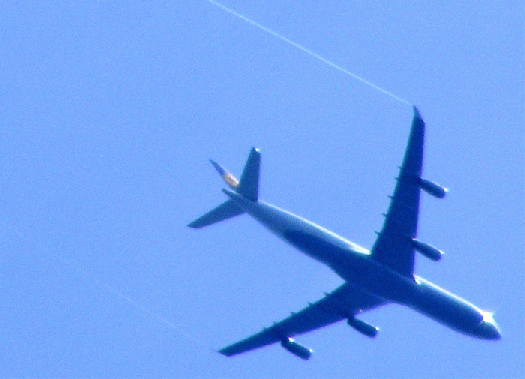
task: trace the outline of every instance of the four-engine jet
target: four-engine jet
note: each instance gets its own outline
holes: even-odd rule
[[[313,351],[294,341],[293,336],[305,333],[345,319],[349,325],[366,336],[375,337],[379,329],[355,317],[360,313],[392,302],[409,307],[461,333],[478,338],[495,340],[501,338],[500,332],[491,312],[484,311],[463,299],[413,274],[415,250],[435,261],[441,258],[441,251],[417,239],[417,225],[421,189],[437,198],[444,198],[446,189],[422,177],[423,150],[425,123],[415,107],[414,116],[409,139],[395,188],[382,230],[370,251],[353,243],[338,235],[303,218],[259,200],[258,188],[260,165],[260,151],[252,149],[239,181],[215,162],[211,162],[232,190],[222,189],[229,199],[214,209],[188,225],[193,228],[200,228],[242,214],[247,213],[278,236],[311,257],[327,265],[346,282],[315,303],[254,335],[220,350],[225,356],[231,356],[278,342],[287,350],[303,359],[309,359]]]

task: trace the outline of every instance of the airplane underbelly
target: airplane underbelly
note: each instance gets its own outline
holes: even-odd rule
[[[324,239],[302,231],[292,230],[283,232],[283,238],[288,242],[311,257],[326,264],[332,265],[331,263],[340,259],[344,259],[349,253],[346,249],[335,245]]]
[[[406,305],[452,328],[467,334],[473,333],[475,328],[482,322],[483,316],[480,309],[463,299],[423,279],[416,276],[416,295]]]
[[[467,334],[472,334],[474,329],[483,321],[481,311],[472,304],[425,280],[417,277],[408,277],[398,273],[372,259],[367,251],[324,229],[295,215],[264,203],[259,203],[257,207],[245,209],[255,218],[277,235],[309,256],[327,265],[336,273],[345,280],[359,287],[369,294],[387,301],[391,301],[407,306],[452,328]]]
[[[333,269],[346,280],[357,285],[370,294],[388,301],[395,302],[409,307],[451,328],[466,334],[475,335],[475,330],[482,321],[483,317],[481,310],[465,300],[419,277],[409,278],[394,272],[377,264],[373,261],[368,259],[352,259],[348,264]]]

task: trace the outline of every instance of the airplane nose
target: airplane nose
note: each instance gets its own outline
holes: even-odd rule
[[[495,322],[486,321],[482,321],[478,326],[476,329],[476,335],[479,337],[484,339],[497,340],[501,339],[501,335],[500,331],[495,323]]]

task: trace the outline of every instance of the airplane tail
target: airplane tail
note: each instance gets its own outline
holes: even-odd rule
[[[218,164],[212,160],[210,161],[226,183],[239,194],[248,199],[255,202],[258,201],[258,191],[259,183],[260,163],[261,159],[259,149],[252,148],[242,174],[239,182],[235,177],[225,170]],[[245,213],[242,209],[237,206],[231,199],[227,201],[187,225],[192,228],[201,228]]]

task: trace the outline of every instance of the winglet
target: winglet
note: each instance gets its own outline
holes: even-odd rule
[[[414,119],[418,119],[422,120],[421,114],[420,113],[417,107],[415,106],[413,106],[414,112]]]
[[[414,105],[414,115],[408,143],[406,149],[402,169],[403,173],[412,175],[416,177],[421,176],[423,164],[424,135],[425,133],[425,123],[420,114],[419,110]]]

